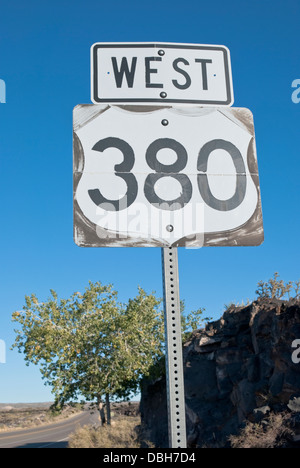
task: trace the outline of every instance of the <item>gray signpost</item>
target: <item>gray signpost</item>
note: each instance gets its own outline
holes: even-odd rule
[[[164,297],[165,325],[166,361],[167,392],[168,412],[169,440],[170,448],[186,448],[186,425],[185,408],[184,385],[184,374],[183,370],[182,349],[181,316],[180,311],[179,281],[178,268],[178,255],[177,248],[168,247],[170,248],[162,248],[163,281]]]
[[[230,246],[260,245],[264,239],[253,118],[249,109],[228,107],[233,103],[233,94],[229,50],[223,46],[159,43],[96,44],[91,47],[91,96],[94,104],[76,106],[73,113],[74,146],[74,240],[81,247],[161,247],[162,254],[165,328],[169,448],[186,448],[186,428],[177,247]]]

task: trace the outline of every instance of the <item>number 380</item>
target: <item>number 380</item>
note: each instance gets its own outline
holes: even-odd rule
[[[197,177],[197,185],[202,198],[207,205],[218,211],[229,211],[238,207],[244,199],[246,192],[246,173],[244,161],[240,152],[236,146],[227,140],[215,139],[208,142],[200,149],[197,162],[197,170],[202,172]],[[191,199],[193,191],[192,183],[187,175],[181,172],[187,165],[188,155],[184,146],[174,139],[166,138],[160,138],[151,143],[147,149],[145,155],[147,164],[154,172],[146,176],[144,187],[144,194],[149,203],[161,209],[174,210],[183,208]],[[126,209],[135,202],[138,192],[138,183],[132,171],[135,161],[135,156],[132,147],[124,140],[114,137],[108,137],[97,142],[92,149],[101,153],[109,148],[116,148],[122,152],[124,159],[121,163],[114,166],[115,175],[123,179],[127,185],[127,191],[123,198],[116,200],[109,200],[102,195],[99,189],[87,190],[91,199],[97,206],[105,205],[105,210],[118,211]],[[213,195],[209,186],[208,177],[206,173],[210,154],[217,149],[225,150],[231,157],[236,171],[236,187],[234,195],[226,200],[220,200]],[[173,200],[164,200],[155,193],[155,182],[165,177],[172,177],[180,183],[182,188],[181,195]],[[160,163],[157,158],[157,153],[161,150],[166,148],[175,151],[177,158],[174,163],[168,165]]]

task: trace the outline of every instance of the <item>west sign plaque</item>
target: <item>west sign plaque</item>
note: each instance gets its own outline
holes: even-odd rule
[[[120,104],[129,103],[154,103],[158,105],[175,104],[179,103],[212,106],[229,106],[233,104],[233,95],[230,56],[229,50],[225,46],[169,43],[95,43],[91,49],[91,99],[95,104],[108,103]]]

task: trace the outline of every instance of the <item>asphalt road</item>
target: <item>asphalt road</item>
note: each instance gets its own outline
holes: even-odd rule
[[[68,439],[71,433],[75,431],[77,427],[89,424],[96,424],[98,416],[96,412],[92,414],[87,410],[79,414],[68,419],[53,424],[11,432],[0,432],[0,448],[66,448],[68,444]]]

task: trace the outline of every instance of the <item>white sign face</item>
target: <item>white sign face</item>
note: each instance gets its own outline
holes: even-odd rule
[[[216,108],[186,107],[182,108],[130,106],[80,105],[74,109],[74,232],[75,242],[81,246],[174,246],[199,247],[205,245],[258,245],[264,240],[252,113],[246,108]]]
[[[229,50],[225,46],[209,45],[181,44],[161,43],[157,44],[149,43],[113,43],[95,43],[91,49],[91,98],[93,103],[112,103],[116,104],[129,103],[158,103],[162,105],[169,103],[189,103],[210,106],[229,106],[233,104],[232,80]]]

